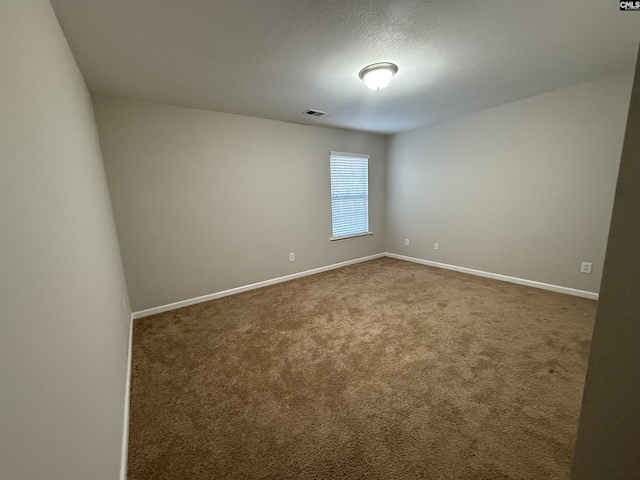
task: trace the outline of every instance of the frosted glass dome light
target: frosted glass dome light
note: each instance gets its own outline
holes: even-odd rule
[[[385,62],[383,63],[378,63],[367,66],[360,71],[358,76],[362,79],[369,88],[376,90],[386,87],[390,82],[393,76],[397,73],[398,69],[397,65]]]

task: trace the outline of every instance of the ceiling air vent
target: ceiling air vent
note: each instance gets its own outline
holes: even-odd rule
[[[301,112],[305,115],[320,117],[326,115],[326,112],[321,111],[317,110],[310,109],[303,112]]]

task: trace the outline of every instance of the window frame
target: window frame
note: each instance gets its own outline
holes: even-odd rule
[[[369,188],[369,165],[370,155],[366,154],[331,151],[330,156],[329,168],[330,184],[331,223],[331,236],[329,240],[332,242],[336,242],[356,238],[374,235],[370,228],[370,221]],[[339,236],[334,236],[334,199],[336,198],[333,194],[333,180],[331,175],[332,169],[332,161],[338,159],[361,160],[366,160],[366,168],[367,172],[366,177],[366,221],[367,227],[366,231],[354,232]]]

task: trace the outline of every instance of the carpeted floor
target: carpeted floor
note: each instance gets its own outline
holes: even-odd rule
[[[137,320],[134,332],[128,479],[337,479],[518,479],[547,480],[568,478],[596,304],[587,300],[387,258],[383,258]]]

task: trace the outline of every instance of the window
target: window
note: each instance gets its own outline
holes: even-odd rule
[[[332,241],[362,235],[370,235],[369,229],[368,206],[368,155],[355,154],[336,152],[331,152],[330,161],[331,193],[332,221]]]

